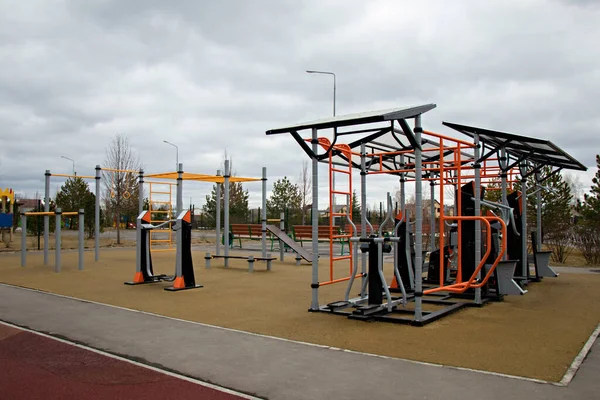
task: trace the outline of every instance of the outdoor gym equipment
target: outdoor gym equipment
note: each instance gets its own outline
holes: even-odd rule
[[[78,250],[79,254],[78,263],[78,270],[84,270],[84,211],[82,208],[77,212],[63,212],[59,207],[53,212],[31,212],[21,213],[21,225],[22,229],[21,240],[21,266],[26,267],[27,239],[27,217],[32,216],[43,216],[47,218],[52,215],[56,217],[55,232],[55,272],[61,272],[61,230],[62,216],[71,216],[78,215],[78,227],[79,231],[78,240]],[[47,257],[47,251],[44,252],[45,260]]]
[[[2,236],[2,241],[5,241],[4,235],[7,230],[9,235],[8,243],[12,242],[13,228],[14,197],[14,193],[11,188],[1,189],[0,187],[0,233]]]
[[[231,258],[239,258],[239,256],[229,256],[230,244],[230,237],[229,233],[230,225],[229,220],[230,182],[247,182],[260,180],[262,184],[261,232],[261,253],[260,257],[254,257],[254,260],[260,260],[269,262],[266,247],[266,236],[268,231],[280,241],[280,261],[283,261],[284,255],[284,248],[281,241],[297,254],[296,259],[297,265],[301,257],[310,262],[312,255],[308,253],[300,246],[292,240],[289,237],[283,230],[271,225],[267,224],[266,206],[267,188],[267,171],[266,167],[262,167],[262,178],[246,178],[231,176],[230,165],[230,160],[225,160],[225,168],[223,176],[220,175],[221,171],[217,170],[217,175],[211,177],[213,183],[217,183],[216,188],[216,197],[220,198],[222,188],[224,192],[224,220],[223,235],[220,230],[221,222],[220,214],[221,216],[220,202],[216,202],[216,255],[210,258],[223,258],[225,269],[229,266],[228,260]],[[223,238],[224,254],[221,256],[220,249],[221,237]]]
[[[180,212],[175,220],[168,220],[158,225],[152,225],[150,222],[150,211],[144,211],[137,217],[136,233],[137,237],[136,252],[136,272],[133,281],[124,283],[128,285],[133,285],[155,283],[162,281],[174,282],[172,286],[164,288],[164,290],[173,291],[201,288],[203,286],[196,284],[191,253],[191,219],[190,210]],[[171,276],[165,275],[154,275],[150,247],[150,231],[154,229],[158,229],[173,222],[175,223],[173,228],[176,232],[177,239],[175,275]]]
[[[96,172],[95,176],[86,176],[63,174],[54,174],[47,170],[45,172],[45,183],[44,206],[44,231],[44,265],[48,265],[49,237],[49,216],[53,214],[50,212],[50,182],[51,176],[71,178],[94,179],[95,181],[95,218],[94,222],[95,256],[95,261],[99,260],[100,221],[100,181],[101,177],[100,173],[101,167],[96,164]]]
[[[421,120],[423,114],[434,108],[434,103],[415,107],[362,113],[324,119],[266,131],[267,135],[290,134],[312,160],[312,174],[313,238],[318,236],[318,162],[329,163],[330,211],[335,202],[331,199],[336,195],[346,195],[333,185],[333,173],[348,175],[350,182],[352,168],[361,169],[361,239],[366,239],[366,176],[376,174],[387,174],[399,176],[402,196],[405,182],[412,181],[415,186],[415,209],[413,219],[406,218],[405,229],[395,233],[399,244],[394,243],[399,272],[404,269],[404,275],[396,279],[414,305],[412,318],[395,318],[385,306],[371,315],[371,319],[384,320],[422,325],[467,304],[479,307],[491,298],[487,295],[491,286],[495,286],[496,298],[504,293],[503,281],[515,286],[510,274],[505,281],[501,272],[514,267],[514,261],[506,260],[507,242],[507,225],[511,219],[492,214],[482,215],[482,185],[500,181],[502,186],[501,215],[507,206],[506,191],[508,187],[532,174],[537,174],[543,165],[551,165],[559,170],[563,168],[585,170],[584,166],[549,142],[536,139],[447,123],[443,123],[471,137],[471,142],[423,130]],[[360,299],[365,299],[367,283],[367,257],[375,259],[366,252],[361,255],[362,268],[358,273],[358,252],[353,245],[360,242],[350,238],[351,252],[346,258],[331,257],[329,280],[319,281],[319,260],[315,258],[313,262],[310,311],[347,313],[342,303],[335,307],[319,305],[318,293],[321,287],[360,277],[362,281]],[[432,194],[438,186],[441,209],[439,219],[439,251],[435,252],[435,246],[431,241],[429,249],[437,260],[430,260],[431,275],[439,273],[437,286],[424,286],[422,281],[423,259],[423,216],[422,183],[429,181]],[[445,215],[444,185],[452,185],[455,190],[462,188],[470,179],[470,195],[455,195],[455,215]],[[333,275],[333,264],[350,263],[348,276]],[[448,278],[448,245],[452,248],[452,262],[457,265],[453,282]],[[423,309],[423,304],[440,304],[442,311],[429,312]],[[414,261],[410,241],[410,223],[414,223]],[[377,302],[379,296],[388,295],[385,290],[367,294]],[[429,234],[434,237],[435,224],[433,220]],[[300,132],[311,132],[310,138],[303,138]],[[444,231],[448,224],[453,225],[449,235]],[[317,241],[313,241],[313,254],[317,253]],[[323,132],[331,137],[320,137],[318,132]],[[401,214],[407,215],[401,201]],[[409,120],[414,120],[414,128],[409,125]],[[412,282],[410,275],[414,270]],[[463,210],[468,205],[470,210]]]

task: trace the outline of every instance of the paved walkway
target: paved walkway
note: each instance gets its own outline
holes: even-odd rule
[[[564,387],[489,374],[361,354],[277,339],[172,319],[8,286],[0,284],[0,319],[17,325],[44,332],[111,353],[121,355],[218,385],[269,399],[363,399],[367,398],[390,399],[435,399],[442,398],[446,400],[471,398],[484,399],[593,399],[600,393],[600,343],[596,343],[579,371],[569,386]],[[397,342],[389,344],[402,346],[402,337]]]

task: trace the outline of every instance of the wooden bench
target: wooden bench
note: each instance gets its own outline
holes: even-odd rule
[[[232,235],[232,239],[229,247],[234,247],[233,243],[237,238],[239,245],[239,247],[242,248],[242,239],[249,240],[262,240],[262,224],[231,224],[230,231]],[[267,240],[270,240],[271,244],[271,252],[274,247],[275,237],[267,230],[266,235]]]
[[[345,243],[349,243],[349,238],[345,237],[335,237],[343,234],[339,227],[334,227],[332,236],[330,232],[330,227],[325,225],[320,225],[318,228],[318,234],[317,241],[328,242],[331,240],[338,243],[342,245],[341,254],[345,253],[344,252],[344,247]],[[294,241],[299,242],[303,248],[303,242],[305,241],[312,242],[313,238],[312,231],[312,226],[308,225],[295,225],[292,227],[293,237]]]

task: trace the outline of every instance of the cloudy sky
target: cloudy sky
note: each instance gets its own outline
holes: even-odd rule
[[[209,1],[179,0],[0,0],[0,187],[10,187],[28,198],[43,190],[43,175],[46,168],[56,173],[71,173],[73,164],[60,156],[75,159],[77,174],[93,175],[95,165],[104,163],[106,149],[116,133],[124,133],[148,173],[174,170],[176,149],[162,142],[168,140],[179,146],[179,160],[188,172],[215,173],[226,151],[233,159],[234,170],[241,176],[260,176],[262,165],[268,168],[270,183],[285,175],[296,181],[306,156],[290,136],[265,136],[265,130],[328,116],[332,113],[332,77],[307,74],[306,69],[333,71],[337,76],[337,115],[436,102],[437,108],[423,117],[424,128],[458,136],[440,124],[444,120],[550,139],[591,169],[579,178],[587,187],[595,170],[594,157],[600,150],[600,117],[597,97],[600,92],[600,23],[600,2],[592,0],[405,1],[311,0],[231,0]],[[397,180],[375,179],[369,189],[369,203],[383,200],[386,191],[395,191]],[[183,197],[201,207],[210,185],[188,182]],[[248,185],[252,206],[260,204],[260,183]],[[53,179],[53,193],[63,181]]]

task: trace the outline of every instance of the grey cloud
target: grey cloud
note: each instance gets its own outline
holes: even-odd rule
[[[262,165],[268,166],[272,180],[285,175],[296,178],[306,156],[290,137],[265,137],[264,130],[331,115],[332,87],[330,77],[305,74],[306,68],[336,71],[338,114],[433,102],[439,107],[423,117],[427,128],[453,134],[440,125],[445,120],[548,138],[591,167],[598,148],[595,98],[600,88],[596,44],[600,38],[597,26],[600,11],[585,2],[441,2],[401,4],[393,1],[227,1],[215,2],[139,0],[126,2],[93,0],[59,2],[31,1],[0,6],[0,57],[8,62],[0,63],[0,155],[3,169],[0,183],[31,192],[43,187],[43,171],[48,168],[68,173],[71,164],[59,158],[65,152],[75,155],[82,172],[93,173],[94,165],[103,163],[105,149],[116,132],[125,132],[148,173],[173,169],[174,149],[162,143],[164,139],[176,142],[187,171],[210,173],[218,168],[225,148],[233,158],[239,175],[259,176]],[[208,189],[204,185],[186,185],[193,198],[202,198]],[[374,179],[369,203],[383,199],[384,191]],[[261,188],[249,186],[254,198]]]

